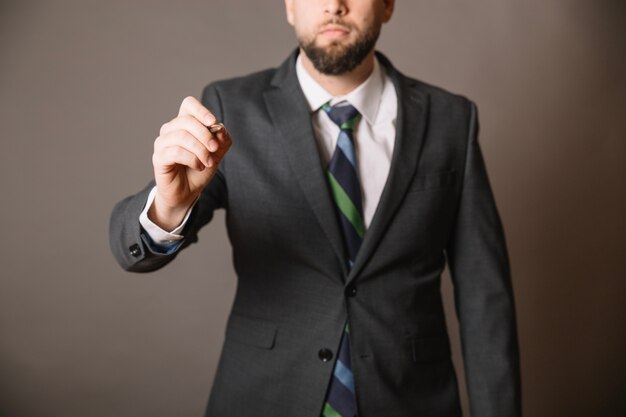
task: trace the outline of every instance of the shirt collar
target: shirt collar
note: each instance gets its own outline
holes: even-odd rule
[[[362,117],[366,119],[369,124],[374,124],[379,110],[384,84],[384,79],[385,75],[380,66],[376,57],[374,61],[374,67],[372,73],[366,80],[351,92],[343,96],[335,97],[323,88],[320,84],[315,81],[305,68],[299,55],[296,62],[296,71],[299,83],[312,113],[320,109],[322,105],[328,102],[333,105],[346,101],[352,105],[358,110]]]

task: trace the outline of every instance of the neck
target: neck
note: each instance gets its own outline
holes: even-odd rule
[[[318,83],[327,91],[334,96],[340,96],[348,94],[365,81],[366,81],[373,71],[374,65],[374,51],[370,52],[363,62],[350,72],[338,75],[331,75],[320,73],[301,49],[300,54],[302,58],[302,62],[305,69],[317,83]]]

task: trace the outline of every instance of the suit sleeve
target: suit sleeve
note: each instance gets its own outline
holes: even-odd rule
[[[447,252],[454,288],[456,310],[459,319],[466,378],[470,403],[471,415],[475,417],[517,417],[521,415],[519,358],[514,302],[508,257],[503,229],[496,207],[478,141],[478,123],[475,105],[470,103],[469,132],[463,182],[456,220]]]
[[[227,207],[227,196],[226,181],[224,173],[225,157],[221,162],[217,172],[211,182],[202,192],[182,232],[184,238],[178,250],[172,253],[164,254],[151,249],[150,240],[140,224],[139,217],[145,206],[149,193],[155,184],[153,180],[140,192],[124,199],[115,205],[110,218],[109,233],[110,247],[115,258],[123,269],[134,272],[149,272],[160,268],[173,260],[181,250],[198,240],[197,232],[212,219],[214,210]],[[218,92],[214,85],[209,85],[203,90],[202,102],[215,115],[218,120],[223,120],[222,108]]]

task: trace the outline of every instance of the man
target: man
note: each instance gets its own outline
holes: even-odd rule
[[[197,231],[210,220],[215,209],[224,207],[239,283],[206,416],[347,416],[448,417],[461,415],[440,293],[440,275],[447,260],[453,277],[472,415],[476,417],[511,417],[520,415],[519,365],[512,292],[504,237],[477,141],[477,111],[470,101],[402,75],[374,48],[381,26],[391,18],[394,0],[285,0],[288,22],[294,26],[300,47],[279,68],[208,85],[200,102],[192,98],[184,99],[177,117],[163,126],[153,148],[154,181],[145,190],[120,202],[112,212],[111,245],[118,262],[128,271],[151,271],[169,263],[182,248],[197,240]],[[213,124],[221,120],[227,129]]]

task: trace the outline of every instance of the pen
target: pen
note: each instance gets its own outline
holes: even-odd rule
[[[213,134],[215,134],[225,129],[225,126],[221,123],[216,123],[209,126],[208,127],[209,131]]]

